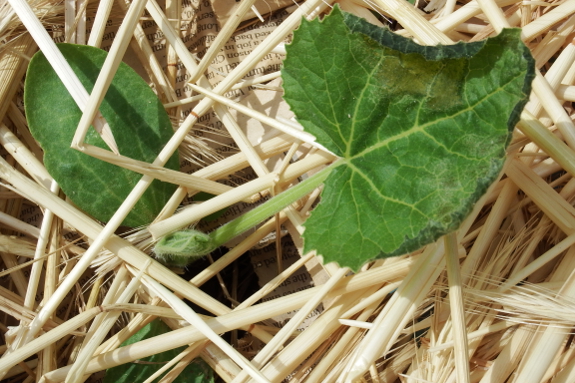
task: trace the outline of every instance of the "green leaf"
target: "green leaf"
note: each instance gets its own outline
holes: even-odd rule
[[[38,51],[29,64],[25,85],[24,98],[27,118],[31,133],[44,149],[44,164],[66,195],[83,210],[101,221],[108,221],[139,180],[141,175],[94,158],[69,147],[81,116],[80,110],[42,53]],[[152,162],[173,133],[169,117],[156,95],[137,73],[122,62],[99,109],[108,122],[118,145],[121,154],[140,161]],[[108,53],[100,49],[88,46],[68,44],[57,45],[86,89],[90,93]],[[177,186],[155,180],[124,221],[124,225],[135,227],[150,223],[161,210]],[[87,134],[85,142],[103,148],[108,148],[92,127]],[[171,169],[180,170],[177,152],[165,166]]]
[[[160,369],[164,364],[172,359],[185,349],[185,347],[181,347],[176,349],[171,350],[145,358],[140,361],[124,364],[108,369],[104,378],[103,383],[139,383],[144,381],[150,376]],[[188,365],[184,370],[174,381],[176,383],[214,383],[213,372],[209,366],[202,360],[198,358]],[[141,340],[151,338],[171,331],[169,327],[160,320],[156,319],[135,334],[121,345],[124,346],[138,342]],[[164,374],[152,382],[159,382]]]
[[[286,100],[305,129],[316,136],[319,142],[343,159],[327,178],[320,203],[305,224],[305,251],[317,250],[327,263],[333,261],[356,269],[369,259],[398,255],[413,251],[456,229],[501,170],[511,133],[528,98],[534,73],[534,61],[521,40],[519,29],[505,30],[497,37],[479,42],[446,46],[420,46],[412,41],[335,8],[323,21],[303,21],[287,51],[282,73]]]

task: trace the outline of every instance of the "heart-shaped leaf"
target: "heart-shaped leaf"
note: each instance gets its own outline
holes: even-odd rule
[[[27,72],[24,96],[26,115],[31,133],[44,150],[44,164],[66,195],[83,210],[101,221],[108,221],[141,177],[138,173],[104,162],[69,147],[81,116],[80,110],[42,53],[38,52],[31,60]],[[173,133],[169,117],[156,95],[137,73],[127,65],[122,62],[99,109],[108,122],[122,155],[141,161],[152,162]],[[57,44],[60,50],[86,89],[91,91],[107,55],[103,50],[88,46],[68,44]],[[122,224],[134,227],[150,223],[160,211],[175,190],[176,186],[155,180]],[[92,127],[87,134],[85,142],[103,148],[108,148]],[[165,166],[171,169],[180,170],[177,152]]]
[[[527,100],[534,75],[534,60],[520,38],[520,30],[505,30],[496,37],[484,41],[443,46],[422,46],[336,8],[321,21],[303,21],[289,46],[282,73],[286,100],[305,129],[316,136],[318,141],[343,159],[327,178],[320,202],[304,225],[305,251],[317,250],[327,262],[333,261],[356,269],[369,259],[402,254],[415,250],[458,228],[461,223],[501,170],[512,131]]]

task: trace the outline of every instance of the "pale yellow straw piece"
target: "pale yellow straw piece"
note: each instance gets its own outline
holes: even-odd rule
[[[242,0],[236,7],[235,11],[230,15],[229,19],[218,33],[214,41],[212,41],[205,54],[195,69],[195,71],[190,73],[191,77],[189,81],[190,83],[194,83],[202,76],[213,60],[220,52],[222,47],[236,30],[242,20],[244,15],[251,9],[256,0]]]
[[[463,308],[460,298],[447,300],[445,270],[439,253],[434,256],[435,268],[407,277],[427,285],[419,290],[405,289],[406,275],[416,262],[429,255],[431,246],[422,254],[401,258],[396,264],[341,279],[341,287],[327,288],[326,308],[308,333],[292,334],[292,340],[261,371],[272,382],[290,376],[293,381],[334,381],[345,378],[346,370],[365,350],[359,340],[383,336],[384,350],[372,352],[378,363],[366,360],[364,371],[373,382],[403,380],[438,382],[466,381],[458,371],[468,353],[453,352],[463,333],[468,342],[471,381],[492,382],[513,379],[512,374],[523,374],[520,380],[570,382],[572,348],[554,352],[563,341],[565,329],[536,326],[544,315],[544,308],[528,315],[513,308],[523,299],[552,299],[572,268],[559,260],[571,258],[575,213],[570,202],[575,194],[575,135],[568,104],[566,114],[563,103],[575,99],[570,93],[575,75],[572,46],[562,47],[575,21],[562,22],[575,13],[572,1],[552,3],[481,0],[482,8],[473,0],[464,5],[444,4],[444,14],[433,10],[428,16],[413,8],[404,11],[390,0],[381,0],[406,30],[398,32],[435,45],[443,38],[437,31],[457,31],[467,34],[449,34],[450,38],[482,39],[492,26],[498,31],[504,24],[502,9],[521,9],[506,21],[521,21],[524,38],[547,74],[534,82],[533,113],[523,112],[509,152],[504,181],[497,182],[480,202],[457,235],[463,246],[453,259],[454,267],[462,257],[460,286],[467,285],[465,320],[449,316],[450,308]],[[314,17],[327,7],[322,1],[304,2],[305,12],[294,5],[299,20],[287,18],[265,42],[270,46],[258,47],[212,91],[202,76],[210,61],[207,54],[199,68],[174,31],[175,16],[166,17],[154,1],[147,4],[164,33],[188,72],[199,76],[198,91],[209,95],[191,98],[200,102],[153,165],[125,161],[125,167],[141,168],[146,175],[110,225],[104,229],[62,201],[49,196],[50,179],[40,163],[29,162],[30,150],[22,156],[18,148],[14,154],[36,183],[0,163],[6,186],[64,218],[69,225],[95,242],[82,257],[65,263],[60,276],[56,265],[65,254],[54,253],[47,268],[44,309],[34,320],[37,329],[50,329],[49,312],[59,306],[62,298],[50,298],[57,283],[75,279],[87,264],[82,258],[93,258],[104,244],[118,253],[118,265],[125,261],[144,273],[143,265],[149,258],[114,235],[115,228],[153,178],[167,177],[162,166],[200,116],[215,106],[230,130],[237,125],[226,109],[238,105],[222,96],[227,92],[261,80],[242,81],[242,77],[268,52],[284,52],[276,47],[303,16]],[[38,370],[27,373],[42,376],[41,382],[86,379],[88,374],[180,345],[204,346],[205,335],[191,327],[159,336],[155,342],[145,341],[115,350],[136,327],[132,327],[75,364],[86,363],[86,369],[59,368],[50,360],[59,352],[53,330],[17,350],[7,349],[0,361],[0,370],[10,369],[6,362],[20,363],[40,350]],[[233,311],[215,302],[151,260],[149,276],[185,297],[205,304],[218,317],[204,320],[217,333],[240,328],[249,329],[256,323],[304,306],[319,292],[320,286],[246,308],[294,270],[288,269]],[[285,141],[275,140],[256,146],[193,174],[210,184],[251,165],[259,175],[269,172],[258,163],[273,153],[294,150],[293,136],[284,135]],[[287,166],[272,185],[278,190],[286,188],[297,177],[334,160],[332,156],[319,150]],[[205,282],[276,226],[273,218],[242,244],[191,281],[198,285]],[[225,380],[241,380],[245,373],[212,345],[201,354]],[[173,181],[181,185],[158,219],[158,224],[173,213],[187,193],[196,193],[192,178],[173,172]],[[103,305],[101,309],[139,310],[137,324],[150,315],[182,318],[170,309],[146,305]],[[522,281],[546,279],[557,278],[548,294],[522,296],[514,286]],[[237,19],[226,23],[207,52],[215,55],[237,26]],[[296,238],[305,213],[289,209],[280,214],[282,222],[291,217],[290,231]],[[10,97],[9,117],[20,131],[26,128]],[[65,325],[80,322],[77,316],[60,325],[60,338],[80,334]],[[403,305],[394,297],[387,301],[388,292],[397,286],[410,297]],[[251,333],[265,342],[279,343],[262,327],[256,326]],[[370,321],[376,309],[390,312],[383,327]],[[496,312],[522,319],[526,323],[514,326],[512,321],[495,321]],[[169,102],[174,89],[158,80],[152,80]],[[35,11],[49,21],[56,13],[42,3]],[[353,318],[370,331],[340,325],[345,318]],[[297,133],[299,126],[279,120],[269,123]],[[145,288],[137,295],[141,302],[158,304]],[[419,343],[410,337],[423,328],[429,329]],[[252,1],[243,1],[234,11],[243,13]],[[6,134],[5,144],[8,149],[19,144]],[[15,222],[33,238],[41,234]],[[506,300],[499,299],[494,291],[508,290]],[[247,111],[253,117],[265,123],[267,116]],[[90,306],[97,291],[93,289],[86,309],[92,313]],[[62,235],[57,228],[49,233],[56,240]],[[80,16],[66,23],[76,29]],[[21,285],[31,297],[30,281]],[[270,355],[256,353],[256,360],[266,360]],[[311,253],[297,262],[295,268],[312,257]],[[119,159],[102,150],[111,163]],[[4,305],[4,290],[0,289],[0,305]],[[56,295],[71,292],[70,284]],[[554,64],[548,62],[551,55],[559,55]],[[189,100],[165,105],[174,108]],[[103,21],[107,13],[99,10],[97,14]],[[102,21],[94,24],[95,31],[104,26]],[[102,336],[91,329],[87,336]],[[36,148],[30,137],[23,140]],[[303,201],[306,212],[312,203]],[[436,32],[430,32],[430,24],[436,25]],[[0,19],[0,27],[11,23]],[[234,194],[229,187],[221,192]],[[255,201],[258,193],[246,198]],[[485,212],[477,220],[479,208]],[[431,316],[421,320],[426,311]],[[343,306],[332,310],[332,304]],[[399,349],[389,349],[395,343]]]
[[[186,174],[182,172],[171,169],[132,159],[128,157],[113,154],[108,151],[93,145],[85,144],[80,150],[89,155],[107,162],[162,181],[167,182],[191,189],[217,195],[233,190],[231,186],[220,183],[191,174]]]
[[[555,190],[539,177],[527,166],[517,159],[509,162],[506,173],[518,187],[531,197],[534,202],[564,233],[571,234],[575,232],[575,208],[559,195]]]
[[[491,26],[494,28],[497,33],[500,33],[503,28],[510,28],[511,26],[509,22],[505,16],[502,10],[494,0],[476,0],[485,15],[489,21]]]
[[[223,105],[230,107],[237,110],[246,115],[275,128],[286,134],[290,135],[295,139],[320,148],[327,151],[323,146],[317,144],[315,136],[301,130],[295,129],[288,125],[284,124],[273,118],[267,116],[262,113],[226,98],[215,93],[192,84],[188,84],[192,89],[207,96]]]
[[[87,45],[93,46],[99,48],[103,37],[108,19],[113,6],[114,2],[113,0],[101,0],[98,4],[98,9],[95,16]]]
[[[517,125],[519,129],[559,164],[568,172],[573,176],[575,176],[575,153],[561,140],[541,124],[539,120],[526,110],[525,109],[521,115],[521,119]]]
[[[211,105],[218,116],[238,146],[247,157],[250,164],[258,176],[263,176],[269,173],[269,171],[250,143],[246,135],[241,129],[236,121],[230,114],[227,109],[216,103]],[[148,0],[147,9],[161,28],[166,38],[174,49],[182,61],[185,67],[192,72],[198,67],[191,55],[166,18],[161,9],[155,0]],[[206,88],[210,88],[210,84],[204,76],[199,78],[199,84]],[[190,114],[194,117],[201,116],[204,112],[197,113],[194,109]]]
[[[286,169],[281,178],[275,173],[271,173],[263,177],[258,178],[241,185],[229,192],[217,196],[200,204],[187,207],[176,214],[161,221],[152,223],[148,228],[153,237],[157,239],[174,231],[182,228],[194,222],[225,207],[227,207],[257,193],[264,191],[278,183],[287,182],[319,166],[323,165],[332,161],[334,157],[324,152],[318,152],[305,158],[291,165]]]
[[[453,44],[453,41],[444,34],[417,12],[414,7],[407,2],[400,0],[373,0],[374,3],[380,8],[391,14],[395,19],[424,45],[435,45],[439,43],[447,45]]]
[[[534,338],[530,345],[530,349],[527,357],[522,360],[517,371],[516,382],[537,383],[541,382],[548,368],[557,354],[564,345],[570,335],[563,329],[549,326],[536,333]],[[571,272],[575,266],[575,250],[570,249],[567,255],[562,261],[557,270],[551,277],[551,281],[558,281],[563,280],[567,275],[567,279],[557,295],[565,299],[572,299],[575,295],[575,274]]]
[[[575,13],[575,2],[571,1],[565,1],[559,5],[522,28],[522,32],[521,35],[524,42],[529,42],[559,22]]]
[[[40,229],[40,234],[37,241],[34,259],[39,261],[33,263],[30,273],[28,286],[24,302],[24,306],[33,309],[34,304],[37,291],[40,284],[40,280],[43,266],[44,266],[43,259],[46,253],[46,247],[48,243],[53,226],[54,213],[49,210],[45,210]],[[53,194],[58,194],[60,189],[57,183],[53,180],[50,190]]]
[[[462,280],[460,274],[460,268],[457,236],[453,233],[444,236],[444,241],[449,287],[449,298],[451,313],[452,329],[452,335],[454,339],[454,359],[457,381],[461,383],[470,383],[469,357],[469,351],[466,332],[467,326],[464,310],[463,289]]]

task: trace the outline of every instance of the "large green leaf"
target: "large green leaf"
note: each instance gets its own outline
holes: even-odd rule
[[[31,133],[44,149],[44,165],[69,198],[83,210],[101,221],[108,221],[141,177],[141,175],[94,158],[69,147],[81,116],[80,110],[42,53],[38,52],[31,60],[26,77],[24,98],[27,118]],[[137,73],[122,62],[99,110],[109,123],[121,154],[140,161],[152,162],[173,133],[169,117],[156,95]],[[103,50],[88,46],[68,44],[57,45],[86,89],[91,91],[107,55]],[[165,183],[155,180],[124,221],[124,225],[135,227],[150,223],[161,210],[175,189],[175,185]],[[84,142],[103,148],[107,148],[100,136],[91,128]],[[177,152],[165,166],[171,169],[180,170]]]
[[[140,361],[125,364],[114,367],[107,370],[103,383],[140,383],[144,381],[185,349],[185,347],[181,347],[176,349],[171,350],[145,358]],[[174,381],[176,383],[214,383],[213,370],[201,359],[196,359],[186,367],[183,371]],[[147,339],[172,331],[169,327],[160,320],[156,319],[147,325],[121,345],[124,346],[138,342],[143,339]],[[159,382],[165,374],[163,374],[158,378],[152,382]]]
[[[505,30],[498,36],[484,41],[446,46],[425,47],[368,23],[363,19],[341,12],[337,7],[322,21],[302,22],[288,49],[283,71],[285,98],[305,130],[315,135],[320,143],[343,159],[326,180],[320,203],[305,224],[305,251],[317,250],[325,260],[356,268],[369,259],[402,254],[415,250],[456,229],[501,170],[511,133],[528,98],[534,73],[534,62],[529,51],[521,41],[519,30]]]

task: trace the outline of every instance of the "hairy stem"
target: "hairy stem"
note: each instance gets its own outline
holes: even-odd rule
[[[214,246],[218,247],[267,219],[282,210],[287,206],[308,194],[323,183],[333,169],[342,163],[342,159],[327,167],[295,186],[287,190],[259,206],[213,231],[209,234],[213,241]]]

